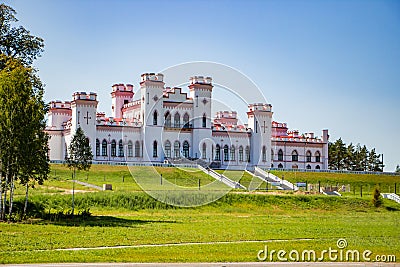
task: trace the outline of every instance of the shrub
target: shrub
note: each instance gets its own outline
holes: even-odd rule
[[[379,187],[375,187],[373,195],[372,202],[375,207],[380,207],[382,204],[382,199]]]

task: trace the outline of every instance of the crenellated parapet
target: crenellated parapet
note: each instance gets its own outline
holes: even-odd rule
[[[73,100],[75,101],[80,100],[97,101],[97,94],[93,92],[88,93],[86,92],[75,92],[73,95]]]

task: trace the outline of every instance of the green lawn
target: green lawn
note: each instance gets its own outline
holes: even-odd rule
[[[0,263],[37,262],[58,262],[87,261],[104,262],[112,261],[125,262],[187,262],[210,261],[257,261],[256,254],[266,244],[272,249],[298,250],[311,249],[319,251],[335,246],[337,238],[346,238],[350,249],[370,250],[377,254],[393,254],[399,259],[400,243],[398,242],[400,234],[400,205],[385,201],[386,208],[373,208],[370,201],[354,198],[335,198],[324,196],[263,195],[231,193],[215,203],[196,208],[178,208],[162,205],[145,194],[139,192],[131,194],[126,193],[101,192],[97,193],[76,194],[77,207],[90,206],[94,215],[86,220],[67,220],[53,221],[33,220],[28,223],[0,224]],[[213,244],[156,247],[139,247],[133,248],[77,251],[53,251],[59,248],[69,248],[109,246],[131,246],[136,245],[217,242]],[[68,205],[69,195],[54,197],[49,194],[46,198],[60,206]],[[239,241],[261,241],[253,243],[239,243]],[[304,241],[296,240],[304,238],[312,240]],[[266,240],[278,240],[265,244]],[[234,242],[220,244],[218,242]]]
[[[318,251],[336,247],[337,238],[345,238],[348,243],[348,249],[371,250],[374,254],[395,255],[400,262],[400,205],[385,199],[383,207],[376,208],[371,205],[371,195],[363,196],[349,194],[343,197],[331,197],[319,195],[297,195],[290,193],[278,195],[261,191],[253,193],[235,190],[213,203],[195,208],[178,208],[157,201],[142,191],[136,181],[141,179],[163,189],[168,196],[173,197],[175,193],[169,183],[175,183],[184,188],[196,188],[198,182],[213,189],[223,188],[211,186],[215,180],[195,169],[187,169],[136,167],[130,170],[126,167],[119,166],[94,165],[88,176],[83,172],[77,174],[77,179],[93,184],[112,183],[114,190],[110,192],[99,192],[76,184],[76,188],[91,192],[75,194],[76,212],[90,208],[93,216],[86,218],[42,220],[32,219],[23,223],[0,223],[0,263],[86,262],[224,262],[257,261],[257,252],[267,245],[270,250],[300,250],[311,249]],[[31,206],[44,213],[65,211],[71,208],[71,196],[61,192],[72,189],[71,172],[63,165],[52,165],[51,178],[43,185],[31,190]],[[399,177],[383,176],[340,175],[313,173],[286,173],[284,178],[293,181],[317,181],[373,185],[378,181],[383,185],[398,182]],[[226,176],[249,187],[253,178],[245,172],[225,171]],[[133,246],[137,247],[79,250],[75,251],[54,249],[77,248],[94,248],[103,246]],[[19,188],[16,207],[23,202],[23,188]],[[163,245],[158,247],[150,247],[145,245]],[[160,173],[164,184],[160,185]]]

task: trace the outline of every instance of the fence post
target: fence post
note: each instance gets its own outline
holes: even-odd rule
[[[318,193],[322,192],[321,191],[320,189],[321,185],[320,181],[318,181]]]
[[[162,185],[162,174],[160,174],[160,185]]]
[[[362,184],[360,187],[360,195],[362,199]]]

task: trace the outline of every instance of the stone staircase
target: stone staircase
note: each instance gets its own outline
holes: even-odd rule
[[[246,187],[242,185],[238,182],[232,180],[222,174],[220,174],[216,172],[212,169],[210,168],[205,168],[200,165],[198,165],[198,168],[215,179],[223,183],[232,188],[237,189],[242,189],[246,190]]]
[[[292,190],[297,191],[298,189],[298,187],[286,180],[283,180],[276,176],[271,173],[267,172],[256,166],[255,165],[253,173],[249,173],[260,179],[266,182],[271,183],[279,183],[279,185],[275,187],[279,188],[277,189],[286,190]]]
[[[394,193],[381,193],[381,196],[384,198],[392,200],[400,204],[400,199],[399,195],[398,195]]]

